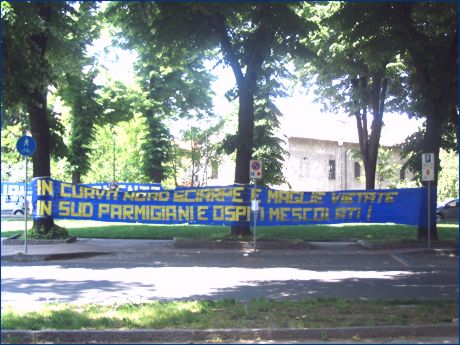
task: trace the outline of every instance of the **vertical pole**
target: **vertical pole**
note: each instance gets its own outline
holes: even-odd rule
[[[254,252],[256,252],[257,251],[256,246],[256,235],[257,217],[257,212],[258,207],[257,198],[257,192],[256,179],[254,179],[255,199],[255,204],[254,219]]]
[[[115,177],[116,179],[115,172],[115,139],[113,134],[112,132],[113,144],[113,182],[115,182]]]
[[[338,145],[338,153],[337,158],[338,156],[337,165],[338,165],[337,169],[337,173],[339,181],[339,190],[344,190],[344,177],[343,158],[343,141],[340,139],[339,138]]]
[[[27,201],[28,178],[27,176],[28,174],[28,156],[25,156],[25,183],[24,202],[25,208],[24,212],[25,218],[25,224],[24,239],[25,237],[24,246],[24,251],[27,255],[27,212],[28,208]]]
[[[208,133],[206,129],[205,136],[205,168],[204,166],[205,172],[205,186],[207,186],[208,174],[208,139]]]
[[[428,230],[427,239],[427,244],[429,249],[431,246],[431,204],[430,182],[430,180],[429,182],[428,180],[427,185],[428,191],[427,189],[428,194],[427,201],[428,199],[427,211],[427,215],[428,227],[427,232]]]
[[[343,154],[344,166],[344,189],[346,190],[348,189],[347,182],[348,177],[347,174],[347,149],[345,149]]]

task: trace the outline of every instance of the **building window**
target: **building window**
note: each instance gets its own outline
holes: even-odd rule
[[[336,161],[334,160],[329,160],[329,172],[328,176],[330,180],[336,179]]]
[[[211,164],[211,179],[217,179],[218,177],[218,162],[214,161]]]
[[[400,169],[400,180],[405,180],[406,176],[405,175],[405,169],[404,167]]]
[[[361,172],[360,163],[358,162],[354,162],[354,178],[356,179],[360,178],[361,174]]]

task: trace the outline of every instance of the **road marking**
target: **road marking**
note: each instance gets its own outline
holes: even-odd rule
[[[393,259],[397,261],[405,267],[409,267],[411,266],[406,260],[401,258],[396,255],[393,254],[389,256],[393,258]]]
[[[456,288],[459,286],[455,284],[399,284],[393,286],[400,287],[432,287],[436,288],[441,287],[451,288],[452,287]]]

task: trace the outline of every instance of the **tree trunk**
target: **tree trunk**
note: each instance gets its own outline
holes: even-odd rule
[[[355,116],[357,121],[357,125],[361,156],[364,168],[365,178],[365,189],[370,190],[375,189],[375,182],[377,153],[373,154],[371,150],[370,140],[367,129],[367,109],[365,108],[362,115],[356,113]],[[372,132],[371,135],[372,138]]]
[[[443,125],[448,121],[449,114],[454,114],[454,118],[458,118],[458,26],[454,24],[455,31],[450,31],[452,40],[449,47],[440,45],[438,41],[418,30],[413,18],[414,5],[410,2],[400,3],[396,8],[400,15],[398,25],[402,24],[406,35],[405,39],[409,42],[407,46],[415,71],[415,81],[421,94],[414,97],[423,100],[423,116],[426,116],[426,130],[423,145],[423,153],[434,153],[434,181],[430,182],[431,192],[429,198],[431,207],[430,224],[430,237],[434,240],[438,239],[435,215],[439,166],[439,153],[441,144],[442,130]],[[428,220],[421,220],[418,230],[418,239],[428,239]],[[450,36],[448,32],[438,31],[443,39]],[[456,10],[451,11],[452,19],[457,18]],[[428,182],[422,182],[425,187]],[[427,207],[425,202],[421,207]],[[453,22],[446,19],[446,22]],[[436,68],[432,67],[436,64]]]
[[[357,120],[357,125],[360,148],[365,174],[365,185],[367,190],[375,189],[376,170],[378,155],[379,145],[383,123],[384,104],[388,82],[387,77],[382,80],[382,76],[385,70],[385,65],[383,71],[372,73],[372,88],[371,90],[373,118],[370,134],[368,133],[367,124],[367,103],[362,100],[357,101],[357,104],[363,104],[363,108],[356,112],[355,116]],[[366,89],[368,85],[366,76],[361,78],[353,80],[352,85],[356,94],[361,96],[366,94]]]
[[[80,171],[73,171],[72,174],[72,184],[80,184],[81,182],[81,175]]]
[[[372,98],[373,118],[371,126],[371,131],[369,141],[368,157],[369,171],[369,177],[372,181],[366,181],[366,189],[375,189],[376,169],[378,157],[378,153],[380,144],[381,132],[383,125],[384,103],[385,102],[388,79],[384,78],[382,82],[382,75],[384,73],[385,67],[382,72],[375,72],[373,75]]]
[[[264,25],[260,25],[255,31],[253,39],[254,44],[250,44],[245,47],[245,53],[246,73],[243,74],[242,67],[231,40],[224,15],[213,15],[209,20],[209,24],[215,31],[220,42],[222,52],[233,72],[238,86],[239,109],[238,116],[238,131],[237,150],[235,174],[235,184],[249,185],[249,164],[252,153],[254,133],[254,98],[256,87],[256,82],[266,55],[269,51],[270,44],[274,39],[274,33],[267,29]],[[249,224],[246,225],[232,226],[231,234],[239,236],[251,236]]]
[[[159,171],[154,171],[153,173],[152,171],[150,178],[151,178],[153,183],[156,183],[161,184],[161,183],[163,179],[163,173]]]
[[[254,130],[254,97],[253,92],[246,82],[239,84],[239,101],[238,124],[238,133],[235,176],[235,184],[249,185],[250,180],[249,175],[249,165],[252,153]],[[231,230],[231,234],[237,236],[251,236],[250,225],[232,226]]]
[[[50,136],[49,123],[47,113],[47,89],[48,85],[46,73],[43,77],[41,84],[36,86],[33,91],[29,92],[26,105],[29,115],[31,129],[31,133],[37,143],[36,151],[32,158],[33,162],[33,177],[51,177],[50,166]],[[45,57],[48,45],[48,38],[44,32],[31,36],[31,39],[40,53],[40,59],[36,62],[43,67],[47,65]],[[40,17],[42,18],[46,26],[49,22],[51,17],[52,8],[52,4],[46,3],[38,3]],[[43,219],[34,219],[33,227],[37,229],[43,228],[44,232],[49,231],[54,224],[53,218],[45,218]]]
[[[368,162],[364,164],[365,176],[365,189],[367,190],[371,190],[375,189],[376,166],[375,162],[374,164],[373,164],[369,162],[369,160],[366,161]]]
[[[436,224],[436,209],[437,189],[436,191],[440,162],[439,157],[442,133],[442,117],[434,115],[426,118],[426,131],[423,146],[423,153],[434,153],[434,181],[430,182],[430,218],[430,240],[438,240],[438,236]],[[426,240],[428,236],[428,219],[423,219],[418,228],[418,240]],[[427,186],[427,182],[421,182],[426,188]],[[425,207],[426,203],[422,203],[423,207]]]
[[[163,146],[169,144],[165,138],[166,134],[163,132],[163,126],[159,117],[155,117],[153,109],[148,109],[145,114],[148,125],[149,137],[147,138],[148,144],[143,148],[148,152],[144,159],[144,173],[151,179],[153,183],[161,183],[164,177],[165,171],[163,164],[167,159],[166,155],[162,150]]]
[[[254,129],[254,100],[252,95],[249,90],[243,88],[240,93],[239,111],[238,118],[238,143],[236,159],[235,179],[235,183],[242,184],[249,184],[249,164],[252,152]]]
[[[34,90],[36,91],[31,94],[27,102],[27,107],[29,115],[31,129],[31,133],[37,143],[36,153],[32,156],[33,164],[33,177],[51,177],[50,166],[50,139],[49,126],[47,114],[46,88],[45,91]],[[54,224],[53,218],[47,218],[45,219],[34,219],[33,227],[39,229],[43,226],[46,233]]]

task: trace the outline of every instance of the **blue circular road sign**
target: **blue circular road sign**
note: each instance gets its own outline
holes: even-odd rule
[[[31,156],[35,151],[37,146],[36,142],[34,138],[30,136],[21,136],[23,137],[19,138],[16,144],[16,147],[19,153],[24,156]]]

